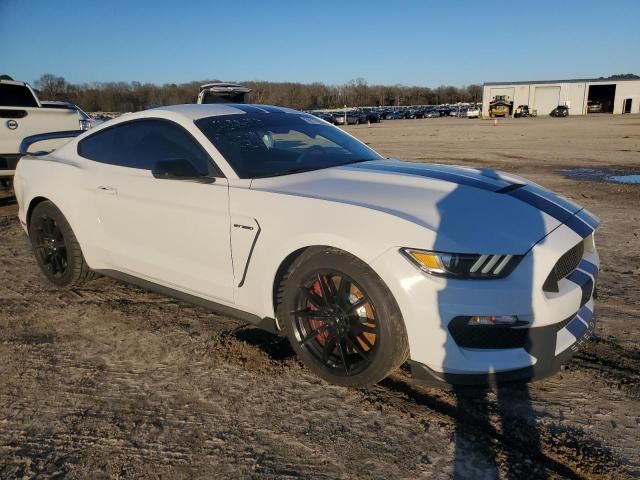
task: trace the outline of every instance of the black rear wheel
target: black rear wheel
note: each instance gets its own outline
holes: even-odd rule
[[[43,201],[37,205],[31,215],[29,225],[29,234],[32,247],[39,267],[48,280],[54,284],[61,287],[76,286],[94,278],[96,274],[89,268],[83,256],[78,242],[68,222],[58,208],[51,201]]]
[[[395,300],[384,283],[369,266],[345,252],[333,249],[312,249],[297,259],[289,270],[281,289],[281,300],[278,310],[278,319],[284,324],[292,346],[307,367],[326,380],[344,386],[360,386],[373,384],[384,378],[408,357],[408,345],[403,321]]]

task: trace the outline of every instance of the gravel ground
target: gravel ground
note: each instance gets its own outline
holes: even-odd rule
[[[597,308],[598,325],[593,340],[555,377],[523,387],[503,387],[496,392],[479,389],[445,391],[414,386],[404,368],[376,386],[364,389],[346,389],[324,384],[301,366],[284,340],[234,320],[102,278],[81,289],[59,290],[44,283],[15,216],[16,207],[8,194],[0,197],[0,371],[0,478],[9,478],[418,478],[637,478],[640,474],[640,330],[640,185],[607,184],[601,176],[573,179],[564,177],[563,168],[587,168],[640,173],[640,117],[603,115],[586,118],[501,120],[497,126],[489,121],[458,119],[401,120],[346,128],[385,155],[411,160],[493,167],[524,175],[584,205],[603,220],[597,238],[602,261]]]

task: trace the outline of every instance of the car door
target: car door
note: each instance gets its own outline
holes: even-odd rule
[[[89,187],[93,194],[103,253],[114,270],[192,294],[226,302],[233,302],[233,275],[231,259],[228,183],[199,144],[185,129],[173,122],[161,119],[144,119],[122,123],[88,137],[79,144],[79,155],[97,161]],[[207,183],[191,179],[163,179],[154,177],[152,171],[157,162],[170,159],[185,159],[192,163],[201,176],[208,177]]]

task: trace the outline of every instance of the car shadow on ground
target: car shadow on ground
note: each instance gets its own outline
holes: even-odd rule
[[[264,330],[245,326],[235,330],[229,335],[240,341],[246,343],[255,347],[270,357],[273,361],[282,362],[290,359],[296,356],[287,338],[283,336],[277,335]]]
[[[455,424],[455,445],[453,479],[482,478],[513,478],[544,479],[559,476],[563,478],[578,479],[582,477],[571,468],[546,455],[541,448],[541,430],[536,421],[536,415],[532,407],[528,384],[518,383],[500,385],[494,390],[487,387],[451,387],[451,393],[455,399],[455,405],[429,393],[428,389],[413,384],[397,376],[392,376],[380,382],[380,386],[389,391],[404,394],[406,400],[449,417]]]

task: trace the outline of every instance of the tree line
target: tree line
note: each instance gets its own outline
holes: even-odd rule
[[[359,78],[342,85],[328,85],[317,82],[307,84],[290,82],[248,81],[239,83],[252,89],[249,99],[252,103],[272,104],[305,110],[342,108],[344,105],[353,106],[439,105],[445,103],[468,102],[480,102],[482,95],[482,85],[470,85],[465,87],[443,86],[435,88],[398,85],[369,85],[366,80]],[[186,83],[157,85],[149,83],[131,82],[107,82],[71,84],[62,77],[51,74],[44,74],[34,83],[41,100],[58,100],[71,102],[76,104],[86,111],[125,112],[141,110],[152,106],[195,103],[200,86],[211,81],[195,81]]]

